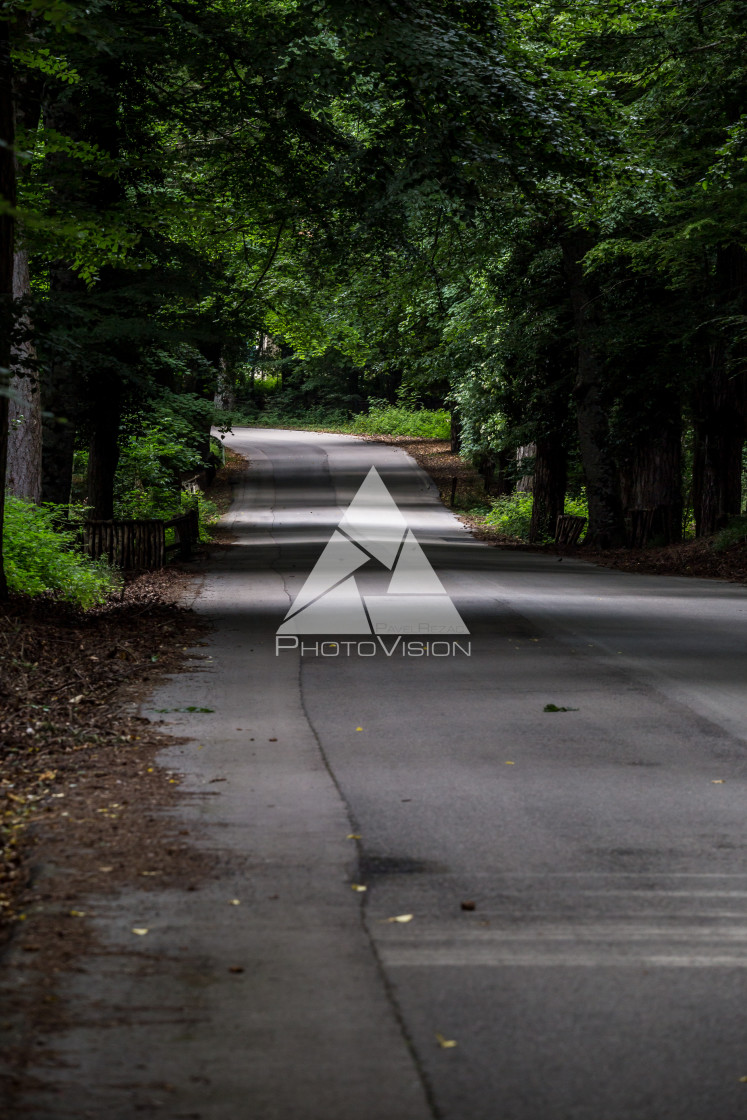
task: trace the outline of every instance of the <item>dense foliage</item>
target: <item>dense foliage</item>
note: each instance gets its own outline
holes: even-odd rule
[[[747,0],[430,0],[426,3],[326,0],[3,0],[0,50],[9,50],[13,80],[0,87],[0,297],[6,327],[0,361],[10,392],[9,484],[13,493],[39,501],[68,501],[75,455],[88,454],[83,497],[96,517],[175,507],[179,472],[208,461],[212,401],[230,415],[346,422],[368,412],[358,430],[396,426],[401,401],[423,404],[423,434],[444,434],[447,409],[453,434],[499,496],[531,473],[534,496],[528,536],[545,540],[567,500],[586,486],[590,541],[621,544],[634,511],[647,510],[650,539],[677,540],[692,517],[699,534],[712,534],[740,511],[747,410],[747,127],[745,123]],[[0,393],[0,462],[5,462],[7,388]]]
[[[8,495],[3,529],[6,573],[10,590],[29,595],[50,593],[85,609],[105,601],[108,595],[120,589],[120,580],[104,558],[93,562],[76,549],[76,529],[62,531],[59,525],[59,511],[53,507],[39,506]]]

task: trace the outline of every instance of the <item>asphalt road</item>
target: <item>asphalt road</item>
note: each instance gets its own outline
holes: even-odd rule
[[[747,642],[747,590],[726,583],[624,574],[583,563],[481,546],[440,504],[431,483],[402,451],[345,437],[242,429],[226,440],[252,462],[229,515],[236,545],[212,561],[196,606],[214,622],[209,664],[158,691],[153,708],[211,707],[214,713],[174,714],[173,728],[191,739],[163,755],[195,795],[181,812],[193,836],[216,855],[216,879],[198,892],[136,895],[98,906],[98,931],[111,953],[68,982],[68,996],[90,1010],[61,1046],[63,1105],[34,1104],[34,1117],[152,1115],[222,1120],[730,1120],[747,1116]],[[409,656],[353,645],[333,656],[276,648],[276,631],[371,465],[375,465],[471,632],[453,656]],[[136,921],[150,929],[147,947],[129,933]],[[158,969],[147,968],[147,953],[163,954]]]

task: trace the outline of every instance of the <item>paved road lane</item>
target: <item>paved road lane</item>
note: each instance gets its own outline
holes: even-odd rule
[[[161,689],[153,707],[211,706],[213,717],[175,716],[174,727],[194,740],[165,753],[199,796],[183,811],[190,828],[230,868],[196,896],[145,896],[99,907],[99,930],[114,956],[71,986],[72,995],[121,1008],[141,1006],[144,981],[124,956],[132,907],[153,930],[156,946],[186,943],[189,965],[169,964],[147,982],[154,1006],[177,1006],[195,1021],[187,1031],[141,1014],[129,1028],[79,1029],[66,1042],[71,1071],[60,1075],[84,1116],[105,1104],[112,1118],[135,1116],[156,1073],[173,1085],[162,1115],[228,1120],[609,1120],[735,1120],[747,1111],[747,907],[747,642],[747,591],[725,583],[628,575],[571,561],[478,545],[439,503],[431,483],[401,451],[348,438],[242,429],[226,441],[252,461],[229,516],[237,543],[213,563],[197,605],[215,624],[211,667]],[[275,632],[371,464],[375,464],[470,629],[471,656],[387,656],[275,653]],[[225,973],[228,957],[247,963],[241,988]],[[118,1088],[139,1064],[145,1069],[136,1091]],[[246,901],[239,909],[225,905],[232,891]],[[37,1105],[36,1117],[64,1115]]]

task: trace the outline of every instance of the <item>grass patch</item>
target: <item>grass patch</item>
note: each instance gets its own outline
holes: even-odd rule
[[[399,405],[390,405],[387,401],[371,400],[368,413],[355,416],[352,422],[352,431],[357,434],[376,434],[417,438],[449,439],[451,427],[450,415],[447,410],[432,410],[421,408],[410,408]]]
[[[351,416],[345,413],[311,409],[300,415],[276,412],[267,409],[257,413],[238,410],[216,412],[214,422],[218,429],[224,431],[243,426],[313,431],[325,431],[343,434],[382,435],[416,438],[429,438],[448,439],[450,434],[450,416],[447,410],[433,410],[392,405],[385,401],[373,400],[368,412]]]

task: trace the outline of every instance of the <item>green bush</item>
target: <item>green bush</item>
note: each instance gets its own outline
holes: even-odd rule
[[[346,413],[339,411],[331,411],[322,407],[312,407],[298,414],[268,407],[262,411],[255,412],[247,408],[239,408],[232,410],[216,410],[214,417],[214,425],[222,432],[229,432],[235,427],[272,427],[302,430],[328,430],[344,433],[353,431],[351,422]]]
[[[199,535],[199,541],[207,543],[212,539],[207,526],[215,524],[220,520],[220,513],[217,505],[199,490],[194,493],[181,492],[181,512],[186,512],[190,509],[196,508],[198,513]]]
[[[34,596],[51,591],[58,597],[87,609],[103,602],[121,587],[121,578],[103,557],[95,562],[75,549],[76,533],[55,528],[55,518],[59,516],[59,508],[51,506],[37,506],[7,494],[3,532],[3,545],[6,577],[11,591]]]
[[[714,539],[713,544],[714,551],[724,551],[734,545],[742,543],[747,540],[747,516],[743,515],[739,515],[731,518],[725,528],[720,531]]]
[[[315,406],[297,414],[268,407],[260,412],[243,409],[215,412],[214,425],[224,432],[240,426],[291,428],[302,430],[330,430],[343,433],[382,435],[395,435],[424,438],[450,439],[450,413],[446,410],[431,410],[403,405],[392,405],[383,400],[371,399],[369,412],[356,414],[351,418],[345,412],[330,410],[322,406]]]
[[[524,492],[517,491],[509,495],[502,496],[493,500],[491,510],[484,516],[485,524],[498,529],[506,535],[522,540],[527,540],[529,536],[533,500],[531,494]]]
[[[200,492],[193,494],[181,490],[180,472],[199,472],[206,464],[203,459],[204,433],[213,410],[211,403],[189,395],[178,398],[164,390],[151,418],[135,417],[131,422],[131,429],[122,433],[122,445],[115,480],[115,519],[170,519],[191,508],[197,508],[200,526],[200,541],[210,541],[207,526],[219,520],[218,508]],[[218,459],[223,457],[222,444],[211,437],[209,446]],[[173,531],[169,530],[168,543],[172,543]]]
[[[529,540],[529,535],[533,503],[533,497],[531,493],[517,491],[511,494],[494,499],[490,510],[484,517],[485,524],[496,528],[506,535],[525,541]],[[566,498],[564,512],[568,515],[583,517],[588,519],[588,505],[585,493],[583,491],[580,496]],[[580,539],[586,534],[584,530]]]
[[[409,407],[403,404],[393,405],[383,400],[372,399],[367,413],[353,417],[351,431],[357,434],[378,434],[408,436],[416,438],[427,438],[450,439],[450,414],[446,409],[434,410]]]

